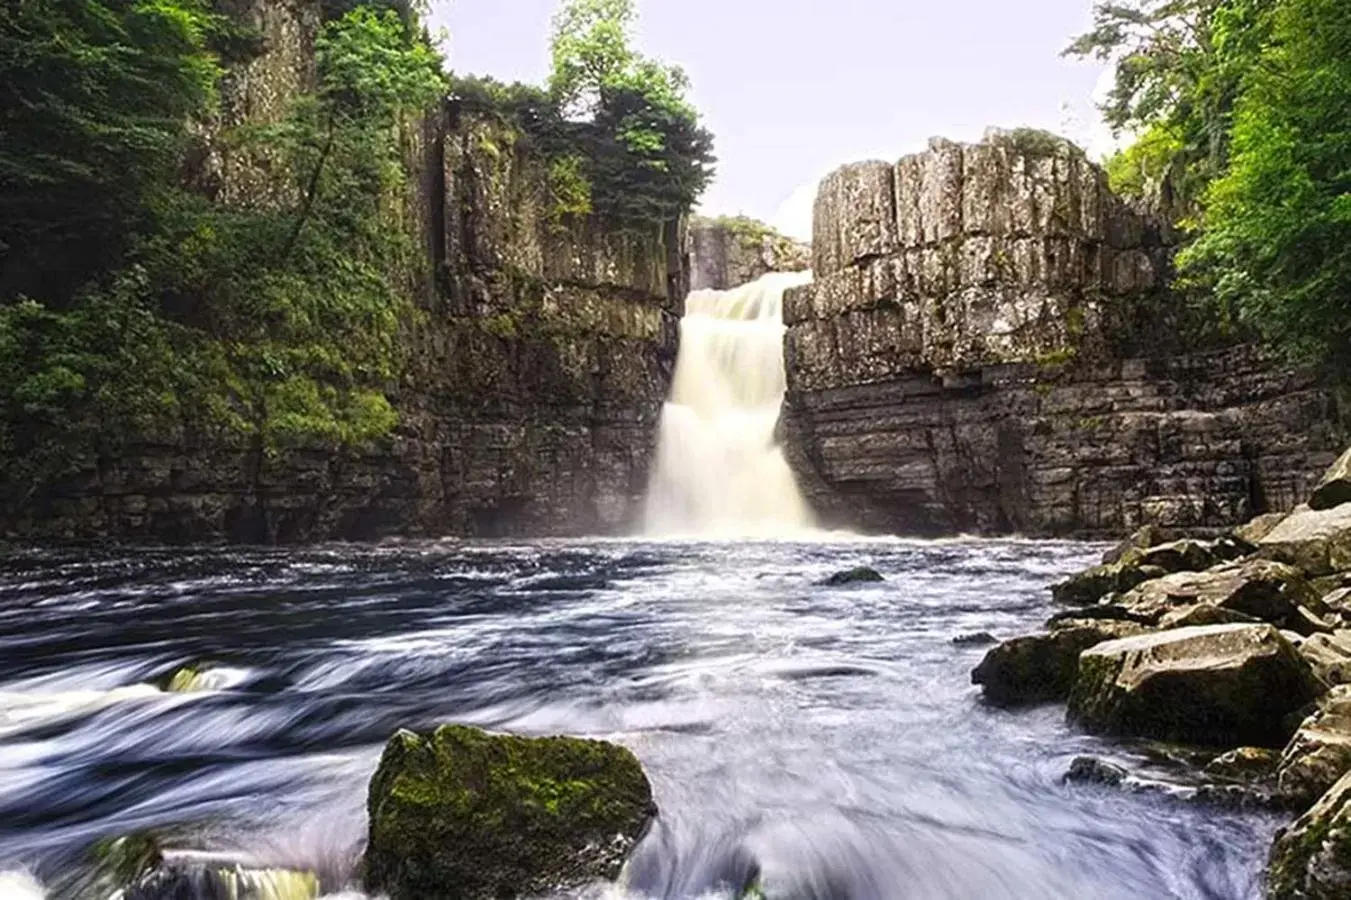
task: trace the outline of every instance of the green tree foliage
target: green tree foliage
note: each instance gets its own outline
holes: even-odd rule
[[[563,142],[575,147],[562,153],[584,162],[580,173],[590,184],[590,204],[594,212],[616,222],[651,223],[675,217],[689,210],[712,178],[712,140],[686,96],[690,84],[682,70],[644,57],[631,46],[636,13],[633,0],[566,0],[555,19],[551,49],[552,65],[548,89],[562,119],[590,126],[570,129]]]
[[[1261,29],[1269,38],[1244,83],[1234,114],[1231,167],[1206,192],[1202,235],[1180,260],[1190,280],[1212,290],[1226,311],[1299,359],[1332,361],[1345,372],[1351,369],[1351,17],[1343,0],[1281,0],[1270,7]]]
[[[182,153],[185,121],[202,113],[210,103],[220,69],[209,43],[224,27],[200,0],[9,0],[0,7],[0,231],[0,296],[28,293],[54,302],[67,300],[83,279],[117,261],[143,210],[146,193],[169,181]]]
[[[232,148],[233,159],[254,167],[270,184],[266,197],[226,206],[177,186],[175,176],[161,172],[121,221],[129,236],[120,269],[90,279],[65,302],[40,293],[0,295],[0,460],[5,469],[0,494],[13,500],[26,484],[41,484],[131,440],[168,440],[225,430],[266,448],[297,441],[361,442],[386,433],[396,420],[383,391],[399,372],[398,335],[424,264],[406,209],[404,151],[415,120],[445,91],[438,58],[396,11],[360,6],[325,26],[317,45],[319,88],[276,125],[248,126],[210,138]],[[59,157],[66,148],[57,142],[42,152]],[[204,42],[183,51],[195,55],[207,52]],[[25,52],[40,56],[45,46],[38,41]],[[42,155],[31,149],[19,161]]]
[[[1258,40],[1255,25],[1259,0],[1123,0],[1096,5],[1093,29],[1077,38],[1065,52],[1070,55],[1089,56],[1114,62],[1115,83],[1101,109],[1107,123],[1118,132],[1139,133],[1142,146],[1112,164],[1128,186],[1134,182],[1170,180],[1183,210],[1190,210],[1208,182],[1225,170],[1233,107],[1244,72],[1251,64]]]

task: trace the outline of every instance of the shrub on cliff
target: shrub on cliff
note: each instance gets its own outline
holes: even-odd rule
[[[396,418],[382,391],[398,372],[397,332],[407,315],[423,261],[403,207],[407,187],[403,161],[410,125],[445,89],[436,55],[395,11],[360,6],[325,26],[317,41],[318,91],[295,99],[291,112],[274,125],[242,125],[209,138],[252,169],[266,189],[225,203],[182,188],[176,169],[190,120],[182,113],[172,127],[161,122],[159,93],[127,94],[129,121],[156,123],[164,154],[153,170],[105,178],[125,194],[125,204],[102,208],[120,239],[119,266],[97,265],[67,293],[39,285],[0,292],[0,503],[21,506],[29,493],[131,440],[170,440],[219,428],[266,448],[295,440],[363,441],[388,432]],[[5,147],[7,166],[80,174],[81,140],[35,145],[33,134],[64,133],[64,105],[33,113],[23,140]],[[148,72],[219,65],[205,31],[180,45],[143,47],[114,35],[105,54]],[[68,23],[58,18],[55,37],[30,29],[9,33],[15,58],[39,57],[48,43],[61,47]],[[93,70],[82,89],[94,95],[116,89],[118,78]],[[33,202],[68,189],[33,179]],[[24,266],[42,259],[29,246],[14,247]],[[142,58],[151,53],[187,56],[173,65]],[[206,81],[212,93],[192,109],[201,115],[214,101],[214,75]],[[131,6],[160,9],[171,4],[146,1]]]

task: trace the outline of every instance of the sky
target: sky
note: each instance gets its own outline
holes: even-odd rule
[[[1103,64],[1060,57],[1071,38],[1090,27],[1092,0],[639,0],[638,50],[684,68],[692,81],[692,100],[715,137],[718,174],[699,205],[705,215],[751,215],[797,237],[810,238],[810,210],[819,179],[843,164],[868,159],[894,160],[923,148],[930,136],[976,141],[988,126],[1046,128],[1076,140],[1096,157],[1111,148],[1111,138],[1095,110],[1093,97],[1107,86]],[[504,81],[543,82],[547,76],[550,21],[560,0],[432,0],[432,24],[447,30],[450,67],[458,74],[490,75]]]

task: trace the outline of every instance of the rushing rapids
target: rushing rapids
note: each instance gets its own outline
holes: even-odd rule
[[[652,535],[745,536],[782,536],[805,533],[813,521],[774,435],[785,390],[782,306],[784,290],[810,282],[810,273],[771,273],[752,283],[726,291],[703,290],[690,293],[681,327],[681,342],[671,396],[662,414],[657,462],[649,492],[646,529]]]
[[[152,830],[212,859],[244,861],[239,883],[265,883],[268,871],[313,872],[322,896],[349,896],[365,828],[366,787],[385,742],[396,729],[453,721],[530,735],[562,733],[620,741],[636,753],[652,781],[661,816],[631,861],[626,897],[676,900],[728,895],[717,888],[759,871],[768,897],[798,900],[1045,900],[1049,898],[1245,900],[1259,895],[1261,861],[1279,819],[1187,804],[1177,788],[1135,792],[1061,783],[1072,758],[1091,753],[1150,769],[1143,751],[1073,731],[1055,707],[1009,714],[982,705],[967,676],[983,648],[953,644],[953,636],[978,631],[1012,635],[1036,628],[1051,608],[1045,585],[1091,561],[1097,548],[1076,544],[993,541],[839,542],[453,542],[295,549],[10,553],[0,565],[0,859],[0,897],[49,900],[109,900],[85,890],[88,848],[107,838]],[[860,564],[874,565],[888,580],[836,588],[819,586],[829,573]],[[300,877],[272,888],[272,896],[303,896],[315,882]],[[171,675],[191,663],[206,674],[171,692]]]

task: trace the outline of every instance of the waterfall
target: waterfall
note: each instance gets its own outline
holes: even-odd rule
[[[726,291],[700,290],[689,294],[671,396],[661,415],[657,460],[647,500],[646,532],[659,535],[742,536],[786,536],[810,530],[813,521],[774,435],[786,386],[783,355],[782,297],[786,289],[811,282],[810,273],[771,273],[752,283]]]

